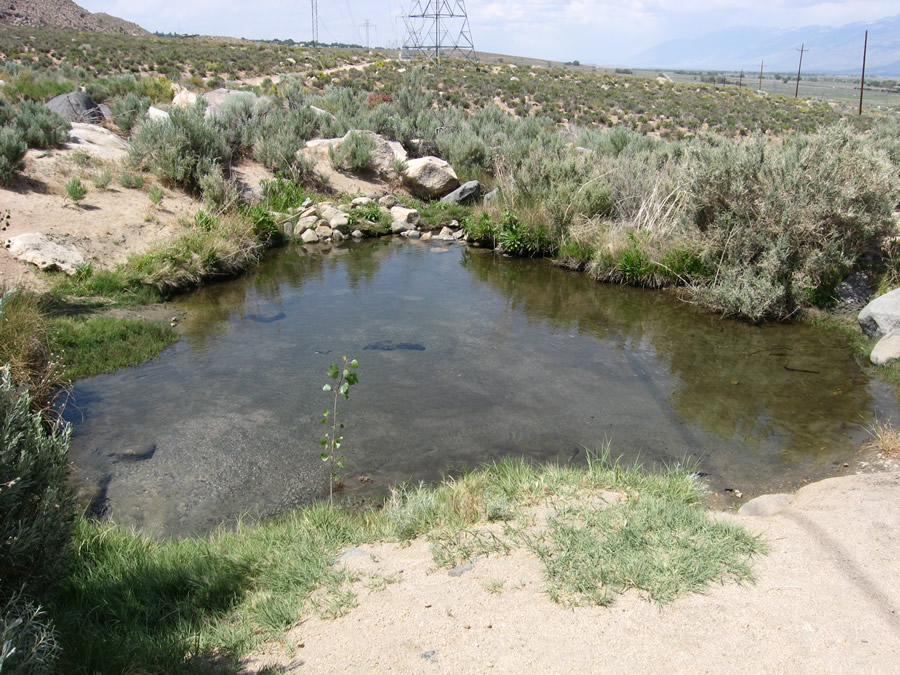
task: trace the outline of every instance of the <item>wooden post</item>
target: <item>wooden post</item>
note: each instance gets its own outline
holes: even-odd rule
[[[864,49],[861,80],[860,87],[860,94],[859,111],[859,115],[862,115],[863,107],[863,99],[865,76],[866,55],[867,49],[867,42],[868,30],[865,31]]]
[[[810,51],[805,49],[805,43],[801,43],[801,47],[798,51],[800,52],[800,61],[799,61],[797,78],[795,90],[795,98],[798,97],[800,76],[802,65],[802,60],[804,51]]]
[[[761,61],[759,80],[759,91],[762,91],[762,84],[763,74],[764,60]]]

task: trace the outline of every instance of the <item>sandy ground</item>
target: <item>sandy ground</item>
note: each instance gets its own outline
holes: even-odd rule
[[[611,607],[567,609],[552,602],[543,589],[540,565],[530,554],[493,555],[476,561],[472,569],[456,577],[434,567],[426,542],[418,541],[407,547],[387,543],[362,547],[365,554],[342,561],[361,573],[357,587],[358,607],[336,621],[313,617],[292,629],[284,646],[273,644],[246,661],[245,673],[271,665],[283,672],[424,672],[449,673],[514,672],[900,672],[900,471],[828,479],[802,488],[784,511],[763,518],[720,513],[716,517],[734,520],[766,539],[771,551],[754,562],[758,577],[756,585],[718,585],[660,608],[631,591],[617,598]],[[378,580],[385,577],[399,580],[379,588]],[[488,588],[502,580],[500,593]]]
[[[147,193],[152,179],[150,175],[142,190],[126,189],[117,184],[122,170],[121,157],[94,157],[86,167],[80,167],[73,160],[73,154],[79,146],[72,145],[66,148],[48,151],[30,150],[26,156],[26,169],[13,184],[0,189],[0,217],[8,210],[10,214],[9,226],[0,236],[2,240],[27,232],[45,233],[54,241],[75,246],[95,268],[112,267],[125,260],[130,253],[142,251],[155,244],[173,239],[185,228],[178,220],[190,221],[200,204],[178,190],[164,189],[164,198],[158,207],[152,206]],[[7,285],[26,285],[39,291],[50,285],[45,275],[40,274],[35,266],[17,261],[4,249],[0,254],[0,282]],[[64,184],[70,177],[79,175],[88,189],[86,197],[77,205],[66,199]],[[106,189],[97,189],[90,179],[105,168],[111,172],[112,180]]]

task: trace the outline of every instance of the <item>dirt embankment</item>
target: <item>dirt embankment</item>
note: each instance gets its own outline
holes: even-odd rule
[[[629,591],[608,608],[565,608],[550,601],[544,589],[539,561],[525,552],[484,558],[456,577],[434,568],[426,541],[417,541],[407,547],[391,544],[362,546],[362,553],[342,561],[361,573],[356,591],[360,605],[338,620],[312,618],[294,627],[283,646],[273,645],[246,661],[245,673],[272,665],[286,672],[582,672],[900,672],[900,471],[828,479],[802,488],[784,510],[768,516],[747,517],[723,512],[718,517],[738,522],[763,537],[770,547],[769,554],[755,561],[758,578],[756,585],[723,585],[659,608]]]

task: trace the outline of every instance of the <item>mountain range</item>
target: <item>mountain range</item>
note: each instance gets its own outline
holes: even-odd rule
[[[711,33],[697,38],[672,40],[660,44],[638,55],[629,65],[652,68],[703,70],[738,70],[755,71],[764,60],[766,72],[793,72],[797,70],[800,45],[809,50],[803,54],[803,71],[809,73],[858,74],[861,70],[865,30],[869,30],[866,69],[867,74],[882,76],[900,75],[900,14],[869,23],[857,22],[838,27],[817,26],[783,29],[760,27],[735,27]]]
[[[86,31],[103,32],[130,35],[148,35],[148,32],[136,24],[104,13],[93,13],[81,7],[71,0],[0,0],[0,24],[39,27],[54,27]]]

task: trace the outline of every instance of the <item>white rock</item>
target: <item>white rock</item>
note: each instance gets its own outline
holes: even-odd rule
[[[413,228],[407,222],[399,220],[394,220],[391,225],[391,231],[395,234],[399,234],[407,231]]]
[[[333,233],[333,229],[327,225],[320,225],[315,229],[315,233],[321,238],[331,237]]]
[[[305,243],[316,243],[319,241],[319,237],[314,230],[308,229],[303,232],[301,236],[301,240]]]
[[[58,244],[49,240],[44,234],[32,232],[23,234],[10,238],[6,243],[10,254],[18,260],[34,264],[42,270],[53,269],[59,269],[69,275],[74,274],[78,266],[84,263],[84,258],[74,246]]]
[[[400,206],[395,206],[390,209],[390,214],[393,221],[400,221],[415,226],[419,224],[420,220],[420,215],[418,211],[414,209],[410,209]]]
[[[87,152],[94,156],[106,159],[123,159],[128,156],[129,144],[112,132],[105,128],[97,125],[76,122],[71,124],[70,141],[62,146],[68,149],[79,149]]]
[[[881,337],[900,328],[900,289],[894,289],[868,303],[858,316],[858,321],[861,328],[869,337]]]
[[[351,201],[351,206],[362,206],[373,203],[374,201],[371,197],[362,196],[355,198]]]
[[[362,231],[357,229],[352,232],[351,235],[354,238],[361,238],[364,236]]]
[[[379,205],[388,209],[393,208],[397,203],[396,198],[392,195],[385,195],[378,200]]]
[[[873,364],[878,365],[884,365],[896,359],[900,358],[900,332],[896,331],[892,331],[880,339],[871,352],[870,359]]]
[[[186,89],[182,89],[173,98],[172,104],[179,107],[189,107],[195,103],[198,96],[197,94]]]
[[[452,167],[445,161],[436,157],[428,156],[409,161],[401,176],[404,184],[416,195],[423,198],[435,198],[440,197],[459,187],[459,181]]]
[[[147,113],[149,119],[152,120],[169,119],[169,113],[153,106],[149,106]]]
[[[443,238],[449,235],[452,239],[453,231],[448,227],[444,226],[441,230],[439,234],[439,238]]]

